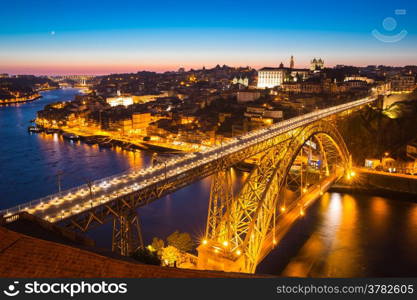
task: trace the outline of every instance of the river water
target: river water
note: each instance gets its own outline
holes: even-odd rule
[[[259,266],[257,272],[289,276],[338,277],[394,276],[417,276],[417,204],[409,199],[392,198],[334,193],[327,193],[308,210],[305,217],[297,222],[279,245]],[[61,172],[61,184],[63,189],[82,184],[88,181],[119,173],[131,168],[149,165],[152,153],[142,152],[134,153],[117,149],[105,149],[77,142],[66,141],[56,134],[31,134],[26,131],[30,120],[35,118],[36,112],[48,103],[70,100],[79,93],[79,89],[62,89],[42,92],[42,98],[34,102],[0,107],[0,209],[6,208],[56,192],[58,188],[57,174]],[[209,177],[139,209],[145,241],[149,242],[154,236],[164,238],[176,230],[189,232],[196,241],[200,240],[204,233],[210,187]],[[105,224],[89,233],[101,247],[109,247],[111,242],[111,224]],[[243,182],[245,175],[235,170],[233,176],[236,188]]]

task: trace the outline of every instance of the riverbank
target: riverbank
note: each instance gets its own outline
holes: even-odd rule
[[[387,196],[394,198],[403,198],[410,199],[415,202],[417,202],[416,196],[417,194],[417,176],[374,171],[361,168],[355,168],[356,176],[348,180],[344,178],[334,185],[333,185],[330,191],[334,192],[349,193],[356,193],[368,195]]]
[[[31,102],[39,99],[42,98],[42,95],[36,94],[36,96],[32,98],[18,99],[15,98],[10,100],[0,100],[0,105],[16,104],[23,103]]]
[[[120,137],[119,136],[115,137],[110,135],[105,132],[101,132],[98,134],[87,133],[83,131],[66,127],[54,128],[50,127],[46,127],[42,125],[38,125],[36,126],[47,133],[59,133],[63,135],[71,135],[76,136],[71,139],[83,141],[82,142],[91,145],[97,145],[104,148],[108,148],[119,147],[125,150],[134,152],[140,150],[164,153],[177,154],[187,152],[180,149],[176,148],[165,145],[161,145],[156,143],[148,142],[141,142],[131,139]]]

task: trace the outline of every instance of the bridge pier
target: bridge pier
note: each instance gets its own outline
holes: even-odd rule
[[[231,176],[231,168],[219,171],[213,175],[212,179],[208,212],[205,239],[210,239],[217,238],[221,240],[230,240],[229,224],[225,224],[223,221],[224,214],[228,212],[233,199],[233,188]]]
[[[143,248],[143,242],[140,224],[139,217],[135,209],[128,208],[130,209],[122,209],[119,214],[120,215],[114,217],[113,222],[112,247],[112,251],[120,254],[124,256],[128,256],[130,255],[140,248]]]
[[[198,253],[198,258],[197,269],[206,270],[212,270],[228,272],[245,272],[244,268],[245,264],[245,257],[238,251],[232,252],[220,244],[210,241],[206,243],[202,243],[197,249]]]

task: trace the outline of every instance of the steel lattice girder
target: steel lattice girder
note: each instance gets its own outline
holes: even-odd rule
[[[139,217],[135,209],[125,209],[118,217],[114,217],[113,222],[112,247],[112,251],[120,254],[126,256],[130,255],[140,248],[143,248],[143,242]]]
[[[231,167],[216,173],[212,176],[213,178],[211,184],[210,198],[208,212],[205,238],[208,239],[229,240],[231,232],[229,230],[230,226],[223,221],[229,219],[224,217],[225,214],[230,211],[229,207],[233,200],[233,189],[231,175]]]
[[[259,253],[266,235],[270,229],[271,219],[275,210],[278,206],[280,201],[279,197],[287,175],[295,159],[305,142],[315,136],[319,137],[323,145],[324,151],[332,154],[337,152],[339,156],[339,163],[342,163],[346,168],[349,167],[349,153],[343,140],[336,128],[329,123],[324,121],[319,121],[303,128],[294,130],[291,134],[292,138],[286,139],[275,147],[267,151],[261,160],[261,163],[252,171],[247,180],[240,193],[233,202],[231,209],[231,213],[227,215],[230,219],[230,224],[233,235],[231,242],[232,246],[231,251],[238,249],[245,255],[245,265],[241,271],[246,272],[254,272],[258,262]]]

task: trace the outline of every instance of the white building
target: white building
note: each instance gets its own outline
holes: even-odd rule
[[[277,86],[279,86],[284,82],[286,73],[287,72],[285,68],[282,67],[278,68],[267,67],[260,69],[258,72],[258,81],[257,88],[262,89],[269,88],[273,88]]]
[[[110,106],[114,107],[119,105],[128,106],[133,104],[133,98],[131,97],[119,96],[117,97],[110,97],[106,99],[106,101]]]

